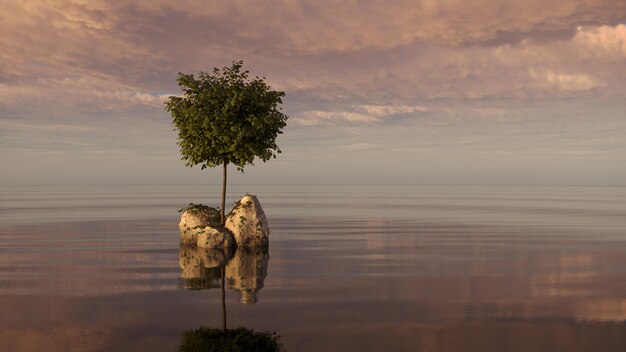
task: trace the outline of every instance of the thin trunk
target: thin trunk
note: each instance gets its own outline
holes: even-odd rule
[[[221,224],[225,226],[225,201],[226,195],[227,175],[227,162],[225,161],[223,165],[223,187],[222,191],[221,208],[221,214],[220,212],[221,218]]]
[[[226,331],[227,329],[226,311],[225,294],[225,265],[222,265],[222,283],[221,287],[222,291],[222,304],[223,330]]]

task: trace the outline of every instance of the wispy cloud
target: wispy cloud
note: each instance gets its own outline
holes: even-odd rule
[[[304,126],[310,126],[323,124],[330,125],[339,125],[347,123],[358,124],[368,124],[380,122],[391,117],[428,111],[428,108],[420,105],[408,106],[410,105],[369,105],[351,105],[344,108],[348,110],[320,111],[321,110],[305,111],[295,116],[295,123]]]

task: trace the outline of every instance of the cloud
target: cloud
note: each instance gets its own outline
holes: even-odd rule
[[[574,41],[588,50],[587,52],[596,55],[613,58],[619,60],[623,60],[626,56],[626,25],[622,24],[614,26],[605,25],[593,27],[578,27]]]
[[[363,105],[359,107],[375,116],[382,117],[392,115],[405,114],[417,112],[425,112],[429,110],[427,107],[417,105],[413,106],[405,105]]]
[[[349,122],[372,122],[376,120],[367,115],[343,111],[309,111],[303,113],[297,118],[296,123],[305,126],[312,126],[320,124],[331,124],[348,121]]]
[[[356,124],[367,124],[378,123],[395,116],[429,111],[428,107],[417,105],[412,106],[406,105],[366,105],[353,105],[346,107],[349,111],[342,110],[328,111],[312,110],[314,111],[305,111],[295,116],[295,123],[304,126],[310,126],[323,124],[330,125],[338,125],[347,123]]]
[[[530,68],[529,73],[533,78],[540,82],[540,84],[544,84],[549,87],[555,87],[555,88],[567,91],[582,91],[592,89],[601,85],[597,79],[588,74],[573,74],[557,73],[547,69],[543,70],[543,72]]]
[[[618,23],[626,17],[626,5],[622,2],[599,0],[576,5],[568,1],[539,1],[511,2],[475,1],[470,5],[465,1],[416,2],[400,0],[382,3],[373,1],[321,1],[313,3],[279,0],[260,3],[220,1],[207,4],[190,1],[177,2],[176,7],[165,1],[111,3],[107,1],[68,1],[8,4],[4,15],[0,75],[4,81],[5,101],[31,85],[49,85],[50,90],[66,88],[44,80],[67,80],[71,86],[89,80],[99,83],[100,98],[142,102],[139,95],[149,99],[153,92],[172,91],[176,73],[182,71],[210,70],[212,66],[227,65],[232,59],[243,58],[280,88],[314,95],[368,99],[365,104],[397,104],[412,105],[409,99],[478,98],[489,96],[522,96],[549,88],[545,85],[533,86],[537,77],[529,77],[529,68],[554,72],[553,86],[566,92],[586,90],[603,82],[602,76],[586,70],[594,70],[595,61],[604,64],[607,57],[623,57],[625,25]],[[616,59],[612,65],[623,68]]]
[[[520,38],[516,33],[540,37],[543,33],[570,32],[580,24],[601,23],[615,24],[623,19],[626,8],[623,2],[608,0],[593,0],[582,3],[562,0],[548,2],[537,0],[498,2],[487,0],[474,0],[470,2],[460,0],[424,1],[399,0],[383,2],[373,0],[365,1],[344,1],[322,0],[314,2],[287,0],[271,0],[252,4],[248,1],[217,1],[206,4],[195,1],[180,1],[174,9],[168,1],[127,2],[128,6],[114,8],[113,13],[121,13],[120,18],[131,10],[148,18],[184,15],[189,21],[211,23],[197,28],[209,28],[217,32],[228,34],[231,39],[252,44],[254,50],[259,50],[264,44],[270,50],[277,50],[299,53],[358,51],[365,49],[387,49],[422,42],[456,45],[500,40],[505,37]],[[202,34],[188,33],[188,37],[198,37]],[[146,25],[145,19],[137,25]]]
[[[192,73],[230,64],[232,60],[243,59],[252,73],[265,76],[272,87],[286,91],[285,110],[291,117],[284,139],[288,146],[327,144],[361,146],[373,140],[391,150],[420,150],[458,152],[463,148],[523,153],[524,140],[538,144],[531,154],[549,150],[586,152],[620,150],[622,144],[602,144],[604,140],[623,140],[626,128],[622,119],[626,97],[626,24],[626,1],[592,0],[582,2],[533,0],[500,2],[487,0],[395,1],[271,0],[261,2],[239,1],[165,1],[48,0],[32,2],[4,1],[0,21],[0,142],[6,148],[27,148],[32,145],[54,149],[84,151],[129,148],[140,154],[174,147],[175,139],[162,101],[179,92],[176,82],[177,72]]]
[[[84,133],[89,132],[94,130],[88,127],[82,126],[62,124],[49,124],[45,125],[26,122],[14,120],[0,120],[0,130],[11,130],[15,131],[19,130],[31,132],[37,131],[37,130],[45,132],[62,133]]]

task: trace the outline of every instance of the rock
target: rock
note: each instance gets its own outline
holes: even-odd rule
[[[235,240],[232,234],[227,229],[222,227],[218,228],[214,228],[210,226],[206,226],[197,233],[197,240],[196,245],[200,248],[229,248],[235,246]]]
[[[247,194],[237,203],[226,219],[225,227],[230,230],[234,237],[238,246],[247,247],[264,247],[268,246],[268,237],[270,232],[266,217],[262,208],[256,196]]]
[[[180,233],[180,243],[183,245],[193,245],[197,244],[198,238],[198,234],[202,232],[204,228],[202,227],[197,227],[193,228],[189,228],[185,230],[181,230]]]
[[[187,208],[182,209],[181,219],[179,223],[180,237],[181,244],[197,244],[199,234],[202,233],[205,227],[210,226],[214,228],[220,227],[220,215],[217,209],[202,205],[190,203]]]

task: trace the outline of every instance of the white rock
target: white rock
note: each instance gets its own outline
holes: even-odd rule
[[[196,245],[200,248],[229,248],[235,246],[235,240],[232,234],[227,229],[223,228],[214,228],[209,226],[205,226],[197,235],[197,240]]]
[[[211,220],[215,221],[215,216],[217,215],[217,211],[201,205],[190,205],[181,215],[181,219],[179,223],[180,239],[181,244],[195,245],[198,240],[198,235],[204,231],[204,228],[211,225]]]
[[[195,227],[197,228],[190,228],[185,230],[181,230],[180,233],[180,243],[183,245],[195,245],[197,242],[198,238],[198,234],[202,232],[204,228],[200,227]]]
[[[263,247],[268,246],[268,237],[270,232],[267,220],[263,210],[256,196],[250,195],[245,195],[236,205],[226,219],[225,227],[232,233],[238,246],[247,247]]]

